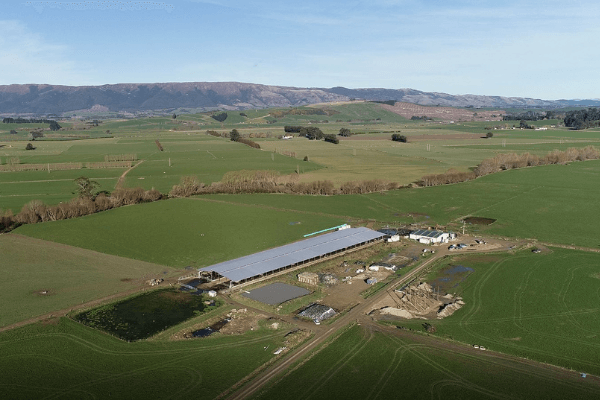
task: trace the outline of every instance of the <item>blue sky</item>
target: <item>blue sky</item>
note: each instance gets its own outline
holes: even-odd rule
[[[600,51],[600,2],[563,0],[527,1],[446,0],[296,1],[181,0],[177,1],[13,1],[4,2],[0,21],[0,84],[42,83],[71,85],[203,81],[232,81],[303,87],[365,87],[404,88],[449,93],[531,97],[547,99],[600,97]]]

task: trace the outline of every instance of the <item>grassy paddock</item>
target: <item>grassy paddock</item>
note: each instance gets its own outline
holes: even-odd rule
[[[23,226],[17,229],[17,233],[115,255],[177,267],[191,266],[202,267],[302,239],[304,234],[335,226],[346,221],[340,218],[290,211],[281,211],[210,202],[191,198],[169,200],[124,207],[75,219]]]
[[[526,251],[516,254],[468,255],[456,256],[440,262],[437,267],[461,265],[473,269],[471,274],[452,289],[464,298],[466,305],[451,316],[442,320],[429,321],[437,328],[436,336],[447,337],[467,343],[482,345],[490,349],[528,358],[598,375],[600,371],[600,347],[597,333],[600,329],[600,311],[597,294],[600,276],[600,254],[552,248],[551,252],[536,254]],[[423,322],[403,320],[397,324],[421,331]],[[430,281],[437,277],[433,274]],[[445,276],[438,272],[437,276]]]
[[[0,291],[3,297],[0,318],[0,327],[55,311],[77,306],[101,298],[140,288],[144,281],[153,277],[172,276],[178,272],[165,266],[127,259],[13,234],[0,235],[0,252],[1,256],[0,269],[3,279],[0,283]]]
[[[64,398],[119,398],[123,399],[152,398],[185,398],[214,399],[222,392],[275,356],[269,351],[282,345],[285,332],[262,329],[237,336],[220,336],[209,340],[195,339],[176,341],[143,341],[128,343],[65,318],[27,326],[0,334],[0,368],[3,372],[0,381],[3,397],[12,399],[45,397],[50,396]]]
[[[355,220],[374,220],[380,224],[400,224],[420,222],[430,225],[438,224],[447,225],[456,230],[461,228],[460,218],[470,215],[497,219],[495,223],[486,227],[473,225],[467,225],[467,231],[477,235],[491,234],[511,237],[532,238],[555,243],[574,244],[596,248],[600,245],[600,213],[593,212],[589,205],[595,204],[600,196],[600,186],[591,184],[600,178],[600,160],[594,160],[563,165],[553,165],[506,171],[479,178],[474,181],[451,185],[413,189],[402,189],[379,194],[335,196],[249,195],[229,196],[211,195],[206,198],[250,205],[290,210],[307,211],[317,210],[329,214],[346,216]]]
[[[381,399],[400,398],[428,399],[433,398],[456,399],[509,398],[553,398],[562,399],[597,396],[600,392],[595,382],[579,382],[578,375],[565,373],[557,380],[557,373],[535,365],[527,365],[521,362],[467,349],[422,337],[384,330],[380,331],[362,330],[360,326],[354,326],[346,331],[313,357],[289,374],[281,378],[257,395],[256,399],[321,399],[342,398]]]

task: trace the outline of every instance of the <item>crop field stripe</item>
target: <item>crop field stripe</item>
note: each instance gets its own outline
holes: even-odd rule
[[[454,379],[459,384],[464,387],[489,396],[499,399],[511,398],[484,388],[467,380],[460,375],[451,371],[445,367],[434,361],[429,357],[416,350],[426,346],[408,346],[408,352],[414,355],[428,365],[442,373]],[[406,343],[397,337],[390,337],[401,345],[406,345]],[[430,387],[431,394],[433,395],[433,388]],[[440,349],[434,349],[437,351]]]
[[[517,198],[529,193],[542,187],[543,186],[539,186],[518,194],[509,198],[504,199],[492,204],[478,210],[474,211],[468,215],[462,216],[455,219],[457,221],[459,221],[465,218],[470,215],[479,215],[484,211],[488,210],[500,204],[507,202],[509,202]]]
[[[543,336],[551,337],[589,346],[600,348],[600,343],[596,344],[574,339],[574,338],[569,335],[555,335],[555,334],[535,332],[521,324],[522,319],[523,321],[522,310],[523,296],[527,291],[527,287],[529,283],[531,276],[534,272],[534,268],[531,268],[526,274],[524,278],[524,282],[518,286],[515,295],[515,316],[514,320],[516,325],[524,331]],[[567,317],[571,320],[573,320],[573,311],[569,310],[565,303],[565,311],[560,314]],[[542,261],[538,261],[534,264],[535,268],[543,266]],[[558,299],[564,303],[564,300],[560,298],[560,293]],[[587,331],[595,333],[596,331],[585,330]],[[580,328],[579,324],[575,321],[579,328]],[[600,365],[599,363],[590,365]],[[562,258],[567,259],[567,257],[563,257]],[[568,358],[566,358],[572,360],[574,359]]]
[[[51,338],[62,339],[101,354],[115,356],[170,355],[178,355],[170,360],[164,360],[159,364],[153,362],[145,363],[139,367],[130,368],[119,373],[99,371],[95,368],[73,362],[67,353],[64,357],[34,356],[35,360],[46,360],[56,366],[70,367],[77,371],[86,371],[93,376],[80,383],[67,385],[61,388],[56,388],[41,386],[27,386],[32,389],[39,388],[46,392],[44,398],[51,399],[64,396],[70,394],[87,393],[95,397],[87,389],[94,386],[103,385],[125,378],[129,378],[146,374],[149,372],[174,371],[181,375],[180,371],[185,372],[187,385],[178,385],[175,393],[186,393],[197,387],[202,381],[202,373],[184,364],[201,354],[234,348],[246,348],[249,344],[262,343],[281,336],[281,333],[268,333],[261,336],[232,342],[229,340],[216,345],[213,340],[206,341],[199,346],[188,347],[181,347],[175,351],[166,352],[163,350],[151,351],[155,348],[160,348],[165,346],[150,346],[151,350],[131,351],[114,351],[72,334],[39,334],[12,340],[4,340],[0,342],[0,346],[8,346],[16,344],[23,345],[23,340],[31,340],[37,343]],[[0,360],[5,361],[11,359],[18,360],[25,364],[33,359],[30,353],[24,354],[4,355]],[[94,335],[103,335],[94,330],[64,318],[63,321],[79,326],[88,331]],[[0,383],[0,388],[17,387],[16,385]],[[115,342],[111,339],[106,344]],[[132,344],[124,344],[125,348]],[[146,345],[142,347],[150,347]]]
[[[591,309],[584,309],[577,311],[567,311],[549,314],[533,315],[524,317],[520,317],[519,320],[525,321],[538,320],[548,319],[556,317],[565,317],[577,315],[591,314],[599,312],[600,308],[595,308]],[[463,322],[464,326],[471,325],[485,324],[489,323],[500,322],[504,322],[515,321],[515,317],[496,318],[489,319]],[[595,332],[594,330],[589,332]]]
[[[315,382],[311,386],[307,388],[306,394],[307,395],[303,398],[307,400],[311,397],[341,370],[347,363],[358,355],[368,344],[373,338],[373,333],[371,332],[369,337],[367,340],[360,342],[351,349],[350,349],[345,357],[338,359],[336,363],[331,366],[326,372],[322,374],[320,379]]]
[[[590,367],[600,367],[600,362],[596,362],[568,356],[545,350],[528,346],[509,343],[492,338],[478,333],[470,327],[476,323],[479,324],[489,322],[493,322],[495,320],[484,320],[472,322],[473,317],[481,310],[482,304],[482,294],[485,285],[502,264],[508,261],[514,261],[514,257],[511,259],[506,259],[495,262],[484,274],[477,282],[474,289],[474,305],[458,322],[465,332],[480,340],[483,343],[493,343],[501,346],[512,347],[514,350],[525,349],[531,352],[560,359],[567,362],[584,364]],[[524,326],[521,322],[528,319],[532,320],[536,318],[528,318],[522,316],[522,295],[527,292],[527,284],[536,267],[543,267],[543,260],[538,260],[525,274],[516,290],[514,294],[514,310],[512,318],[506,318],[505,320],[512,320],[516,326],[523,331],[538,336],[556,339],[561,341],[590,347],[600,349],[600,343],[592,343],[575,338],[570,335],[559,335],[546,332],[536,332]],[[553,314],[556,316],[572,316],[576,313],[568,310],[561,313]],[[590,313],[598,313],[597,309],[590,310],[582,310],[581,314]],[[551,317],[551,315],[545,315],[544,318]],[[522,256],[517,258],[523,259],[527,257]]]
[[[389,365],[381,376],[379,380],[375,383],[371,391],[365,399],[365,400],[369,400],[378,398],[383,389],[385,388],[392,377],[394,377],[396,370],[398,369],[402,362],[404,354],[410,349],[404,345],[394,350],[394,355]],[[386,334],[385,336],[392,340],[392,337]]]
[[[145,351],[141,350],[129,351],[115,351],[108,349],[93,342],[72,334],[60,333],[43,334],[33,335],[26,338],[0,341],[0,347],[32,340],[47,338],[58,338],[65,339],[99,354],[120,356],[121,355],[161,355],[178,354],[201,353],[208,351],[214,351],[234,347],[242,347],[248,344],[257,343],[269,339],[277,337],[279,333],[273,333],[259,337],[259,338],[239,340],[233,344],[227,343],[219,345],[215,345],[212,341],[207,341],[198,343],[192,348],[165,350],[151,350]],[[99,332],[93,328],[78,323],[69,319],[69,323],[77,324],[94,333]],[[128,343],[111,335],[110,338],[122,343]]]
[[[541,369],[531,369],[523,360],[513,356],[492,352],[488,352],[479,356],[475,356],[466,352],[452,350],[446,347],[435,347],[422,344],[420,345],[409,345],[408,349],[428,349],[434,352],[443,352],[453,354],[463,358],[475,361],[494,365],[498,367],[510,369],[517,372],[521,375],[525,375],[558,382],[563,385],[578,389],[583,389],[591,393],[600,394],[600,387],[592,388],[575,384],[571,382],[562,381],[562,380],[557,381],[553,369],[546,373],[539,372]],[[405,343],[399,338],[391,335],[391,338],[399,343]],[[560,369],[560,367],[552,366],[555,369]]]
[[[569,279],[565,281],[558,295],[558,299],[562,305],[565,311],[566,315],[572,323],[578,327],[579,329],[588,333],[597,333],[597,331],[588,329],[581,325],[574,317],[576,311],[570,310],[566,302],[565,298],[574,279],[574,271],[576,271],[585,268],[582,266],[572,266],[568,271],[570,275]]]

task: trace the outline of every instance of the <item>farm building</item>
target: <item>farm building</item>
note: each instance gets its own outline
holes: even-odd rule
[[[311,285],[317,285],[319,281],[319,277],[318,274],[310,272],[303,272],[299,274],[298,275],[298,281],[304,283]]]
[[[449,233],[445,233],[441,231],[433,230],[417,230],[411,232],[409,236],[410,239],[416,240],[424,244],[447,243],[450,237]]]
[[[382,239],[384,234],[362,227],[344,229],[310,238],[286,245],[199,269],[199,276],[214,280],[230,281],[230,286],[247,282],[253,279],[269,275],[316,261],[348,251]]]
[[[336,314],[335,310],[328,306],[320,304],[313,304],[308,307],[298,314],[301,317],[313,319],[315,321],[321,321],[328,318],[332,317]]]

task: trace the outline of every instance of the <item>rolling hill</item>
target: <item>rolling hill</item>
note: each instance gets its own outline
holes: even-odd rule
[[[0,113],[5,115],[30,114],[60,114],[66,112],[86,110],[120,112],[138,112],[154,110],[172,110],[186,108],[197,110],[228,109],[240,109],[298,106],[319,103],[359,99],[381,101],[393,100],[423,105],[462,107],[527,108],[531,107],[554,108],[571,105],[570,101],[553,101],[528,98],[472,95],[453,95],[444,93],[424,92],[412,89],[392,89],[374,88],[350,89],[342,87],[326,88],[301,88],[233,82],[188,82],[186,83],[134,83],[93,86],[67,86],[40,84],[26,84],[0,85]],[[583,101],[578,101],[579,105],[588,105]]]

